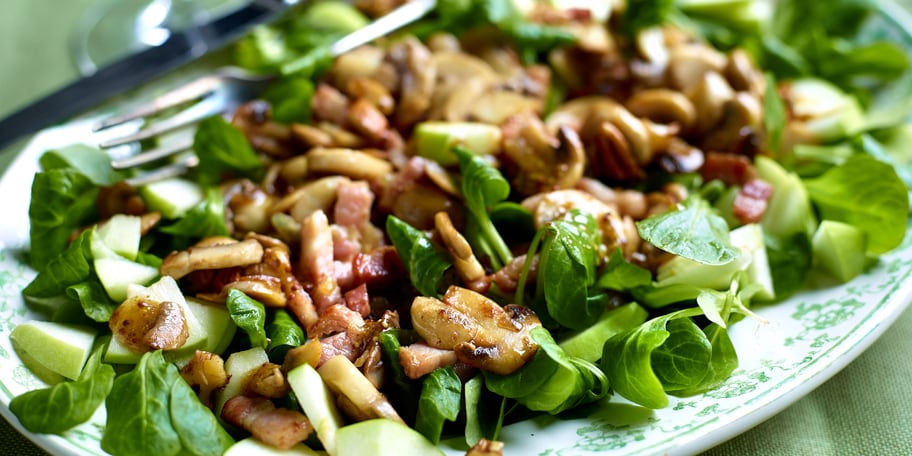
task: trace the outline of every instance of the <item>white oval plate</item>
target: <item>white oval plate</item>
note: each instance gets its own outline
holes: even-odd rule
[[[909,304],[912,293],[912,242],[908,239],[896,251],[882,257],[876,266],[846,285],[801,293],[781,303],[755,309],[768,323],[746,319],[732,326],[731,333],[741,364],[728,381],[718,389],[699,396],[672,399],[668,408],[652,411],[617,399],[560,417],[545,416],[506,427],[502,438],[506,443],[506,454],[525,455],[643,454],[692,454],[713,446],[743,432],[790,405],[840,370],[871,344]],[[0,182],[0,195],[4,195],[4,219],[0,228],[0,412],[23,433],[52,454],[71,455],[106,454],[98,447],[104,420],[103,407],[91,421],[60,436],[30,434],[23,430],[7,408],[11,397],[44,385],[24,367],[10,345],[8,334],[17,323],[35,317],[25,306],[20,291],[35,275],[23,259],[28,242],[28,198],[39,155],[46,150],[91,137],[86,120],[45,131],[34,138],[10,166]],[[464,454],[464,450],[452,446],[447,453]]]

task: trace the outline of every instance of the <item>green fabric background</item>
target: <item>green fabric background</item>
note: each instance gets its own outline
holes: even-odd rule
[[[906,312],[886,333],[855,361],[819,388],[787,409],[751,430],[707,452],[711,455],[912,455],[912,318],[912,310]],[[80,14],[88,6],[100,0],[3,0],[0,4],[0,118],[78,77],[67,53],[67,38]],[[0,453],[27,456],[45,454],[4,420],[0,420]],[[14,153],[4,153],[0,158],[0,170],[5,169]],[[15,152],[23,145],[21,141],[10,152]]]

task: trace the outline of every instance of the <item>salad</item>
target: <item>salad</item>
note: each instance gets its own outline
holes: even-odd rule
[[[108,415],[100,446],[111,454],[245,454],[263,448],[343,454],[439,453],[441,439],[457,440],[469,455],[502,454],[501,426],[540,414],[558,415],[616,397],[653,409],[721,386],[739,364],[727,328],[801,289],[849,281],[903,240],[909,211],[907,163],[892,138],[905,122],[910,84],[907,56],[868,20],[872,6],[847,1],[825,6],[797,1],[778,2],[774,17],[764,1],[646,1],[579,7],[546,2],[442,1],[432,16],[391,37],[331,60],[325,51],[332,40],[394,6],[383,2],[322,3],[240,40],[233,52],[240,66],[282,75],[272,87],[227,117],[209,117],[196,128],[193,151],[201,164],[184,176],[132,187],[102,151],[80,145],[45,153],[31,189],[29,262],[39,274],[22,292],[28,305],[48,318],[19,324],[10,336],[20,358],[50,386],[18,396],[9,405],[26,430],[59,434],[87,420],[103,405]]]

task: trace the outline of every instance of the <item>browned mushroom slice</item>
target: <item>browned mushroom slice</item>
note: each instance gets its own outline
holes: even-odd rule
[[[539,118],[533,115],[518,115],[511,118],[502,125],[504,153],[516,168],[515,172],[511,172],[514,187],[520,194],[530,195],[545,191],[572,188],[582,176],[585,165],[585,152],[579,137],[575,131],[566,127],[559,127],[556,138],[551,136]]]
[[[523,200],[522,205],[533,213],[533,219],[537,227],[541,227],[553,221],[562,218],[573,209],[581,210],[592,215],[598,226],[602,236],[602,242],[599,248],[599,256],[605,256],[611,253],[616,248],[621,248],[625,254],[631,253],[635,250],[639,240],[635,227],[631,230],[632,220],[619,214],[617,208],[604,203],[590,194],[578,190],[572,189],[551,192],[537,195]]]
[[[183,277],[191,272],[200,270],[229,268],[239,266],[245,266],[258,263],[262,260],[263,246],[253,238],[239,242],[233,242],[225,244],[208,245],[204,244],[191,247],[186,250],[169,254],[163,261],[160,270],[161,274],[170,276],[176,279]]]
[[[626,106],[634,115],[647,118],[655,122],[664,123],[677,123],[685,132],[696,122],[696,110],[690,100],[682,93],[668,89],[657,88],[640,91],[627,100]]]
[[[276,408],[269,399],[261,397],[250,397],[239,395],[228,400],[223,407],[221,414],[222,418],[231,423],[250,432],[257,440],[280,449],[286,450],[303,441],[314,431],[311,423],[302,413],[282,408]]]
[[[182,347],[189,337],[189,331],[183,309],[180,304],[168,301],[160,302],[152,300],[146,296],[137,296],[128,299],[119,305],[112,314],[109,321],[109,326],[115,339],[124,346],[141,353],[156,350],[173,350]]]
[[[353,81],[357,79],[372,80],[371,76],[376,73],[383,62],[385,55],[383,50],[375,46],[366,45],[357,48],[336,58],[327,76],[333,83],[336,87],[345,88],[350,88]],[[347,91],[356,97],[360,95],[352,94],[352,90]]]
[[[227,284],[223,288],[219,296],[219,300],[226,300],[230,290],[235,289],[256,300],[268,307],[285,307],[287,302],[287,298],[283,289],[281,281],[278,277],[268,275],[259,274],[255,275],[246,275],[237,280]]]
[[[437,75],[437,66],[429,50],[415,38],[408,38],[390,50],[390,57],[400,65],[401,73],[401,79],[400,96],[394,116],[394,124],[401,129],[408,128],[424,118],[430,106],[431,97],[433,93]]]
[[[405,423],[390,402],[354,365],[350,360],[343,356],[335,356],[324,363],[317,370],[329,389],[340,396],[344,396],[350,404],[354,407],[356,416],[363,419],[380,418],[390,419],[401,423]]]
[[[393,97],[385,87],[377,81],[368,77],[358,76],[349,80],[345,86],[347,93],[354,98],[365,100],[386,116],[390,114],[395,110],[395,101]]]
[[[411,306],[412,321],[416,331],[431,347],[454,350],[458,359],[469,365],[501,374],[509,374],[523,366],[534,354],[539,347],[529,336],[530,328],[542,325],[536,316],[528,308],[512,305],[504,307],[476,292],[451,285],[442,300],[428,297],[416,297]]]
[[[494,441],[482,438],[466,452],[466,456],[503,456],[504,443],[499,441]]]
[[[269,225],[270,207],[273,203],[273,197],[251,181],[245,179],[237,182],[225,190],[227,205],[235,231],[240,233],[264,231]]]
[[[183,379],[192,387],[198,389],[198,396],[203,404],[210,407],[212,406],[212,393],[216,390],[225,386],[228,381],[228,377],[224,367],[224,363],[222,359],[219,355],[213,353],[197,350],[189,362],[181,369],[180,373]]]
[[[388,161],[359,150],[340,148],[316,148],[307,153],[309,170],[314,173],[347,176],[355,179],[380,180],[393,171],[392,165]]]
[[[268,362],[261,365],[248,374],[244,386],[244,392],[252,395],[256,395],[271,398],[280,398],[285,396],[290,392],[290,388],[280,366],[276,364]]]

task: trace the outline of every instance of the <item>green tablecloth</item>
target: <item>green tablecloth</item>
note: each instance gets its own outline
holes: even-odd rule
[[[809,395],[754,429],[707,452],[714,455],[799,455],[912,454],[912,408],[909,404],[912,392],[912,312],[908,310],[873,346],[845,369]],[[0,118],[77,77],[67,53],[66,39],[81,11],[97,0],[6,0],[0,10]],[[27,456],[45,454],[0,419],[0,453]],[[0,159],[0,169],[4,169],[11,155],[4,154]]]

